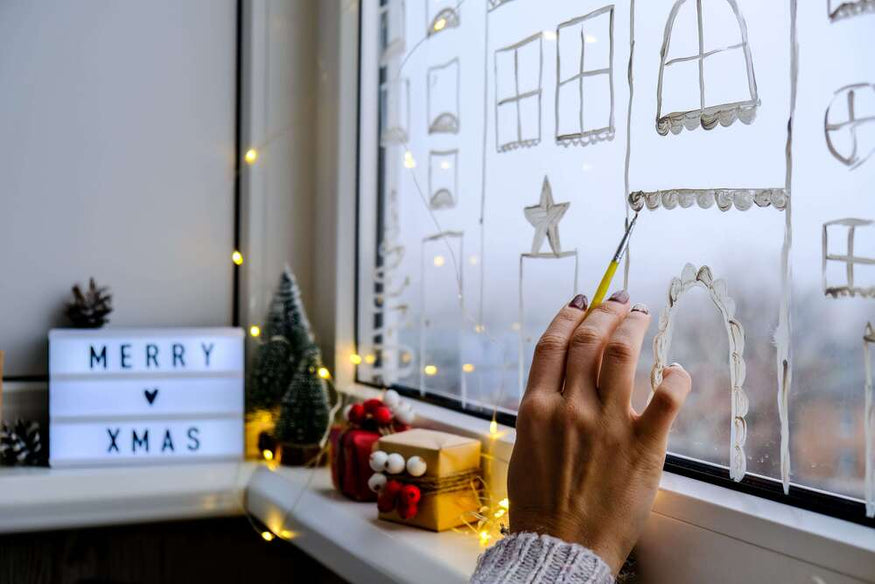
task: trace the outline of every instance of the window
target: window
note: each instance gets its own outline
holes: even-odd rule
[[[735,0],[677,0],[666,25],[659,74],[657,106],[657,130],[661,135],[678,134],[684,129],[692,130],[700,126],[708,131],[718,125],[729,126],[737,119],[747,124],[753,123],[759,102],[750,47],[748,41],[746,24]],[[737,27],[724,24],[737,22]]]
[[[542,35],[540,32],[512,45],[501,49],[495,52],[496,129],[497,150],[503,152],[517,148],[533,146],[540,142],[541,134],[542,52]]]
[[[404,0],[381,0],[380,13],[380,35],[381,59],[384,63],[394,56],[404,52],[405,48],[405,7]]]
[[[875,150],[875,97],[875,85],[867,84],[855,84],[838,89],[824,116],[824,130],[829,151],[836,159],[849,168],[854,169],[865,163]]]
[[[585,145],[614,137],[613,41],[614,6],[607,6],[584,16],[560,24],[557,30],[556,138],[557,143]]]
[[[444,64],[430,67],[428,71],[428,91],[427,95],[428,123],[428,130],[430,134],[441,133],[450,133],[454,134],[459,132],[459,114],[460,106],[459,102],[460,90],[459,86],[460,74],[460,65],[458,57]]]
[[[796,92],[795,128],[821,129],[830,92],[798,91],[790,72],[793,21],[789,3],[752,0],[691,0],[635,3],[633,27],[631,4],[603,0],[582,10],[580,2],[488,1],[469,13],[451,2],[418,3],[405,22],[407,30],[420,30],[444,8],[458,8],[464,23],[447,34],[422,35],[391,63],[381,63],[378,8],[362,2],[356,343],[357,380],[504,423],[513,423],[539,336],[559,308],[579,292],[592,294],[626,222],[637,209],[642,215],[632,241],[628,273],[617,271],[615,288],[627,281],[633,301],[647,304],[654,319],[644,342],[633,394],[633,408],[644,408],[663,366],[677,360],[691,372],[696,386],[671,432],[667,468],[676,473],[869,525],[865,505],[875,506],[875,465],[873,400],[872,375],[863,364],[863,332],[875,304],[875,210],[868,170],[850,172],[832,158],[819,131],[797,131],[788,143],[789,97]],[[857,155],[863,157],[873,100],[858,89],[848,116],[848,94],[837,97],[827,129],[845,157],[853,148],[847,130],[853,126],[859,137]],[[386,98],[378,100],[381,81],[408,80],[410,120],[405,142],[379,140],[398,125]],[[871,69],[860,46],[852,59],[828,59],[843,79],[858,79]],[[821,11],[798,11],[801,26],[829,28]],[[803,54],[822,53],[833,45],[798,34]],[[800,59],[800,79],[822,75],[809,59]],[[766,83],[757,90],[753,80],[754,62]],[[654,162],[656,149],[677,154]],[[653,132],[656,112],[665,135]]]
[[[871,220],[850,218],[831,221],[823,225],[823,288],[825,294],[834,298],[842,296],[852,296],[875,297],[875,242],[875,229]],[[859,245],[860,233],[862,231],[865,244]]]

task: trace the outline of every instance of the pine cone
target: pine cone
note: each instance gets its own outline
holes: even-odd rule
[[[36,421],[26,422],[20,419],[11,427],[4,423],[0,429],[0,464],[8,466],[35,466],[43,464],[45,460],[43,454],[40,427]]]
[[[78,284],[73,286],[72,291],[74,300],[66,305],[66,314],[76,328],[99,328],[108,322],[107,315],[112,312],[112,298],[108,287],[97,287],[94,278],[90,278],[88,290],[84,294]]]

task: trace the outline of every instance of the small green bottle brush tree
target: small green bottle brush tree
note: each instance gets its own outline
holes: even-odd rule
[[[287,464],[304,464],[317,455],[329,425],[329,405],[327,384],[318,374],[322,365],[321,354],[315,342],[296,279],[287,266],[281,276],[279,285],[270,305],[260,343],[255,353],[247,390],[247,409],[251,412],[267,409],[276,416],[274,435],[282,449],[282,461]]]
[[[275,430],[276,437],[284,446],[309,447],[320,443],[329,424],[329,409],[327,401],[327,390],[325,382],[317,373],[321,365],[318,349],[310,349],[300,362],[287,391],[282,400],[279,418]]]

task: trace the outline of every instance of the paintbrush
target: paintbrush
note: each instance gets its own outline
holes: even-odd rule
[[[607,268],[600,282],[587,311],[587,315],[595,308],[603,302],[609,290],[613,278],[623,256],[627,251],[631,234],[639,216],[637,211],[629,224],[612,259]]]

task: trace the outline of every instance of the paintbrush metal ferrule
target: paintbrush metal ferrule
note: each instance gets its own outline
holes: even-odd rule
[[[613,258],[613,261],[618,263],[620,261],[627,250],[631,234],[638,218],[638,212],[636,212],[632,220],[629,224]]]

